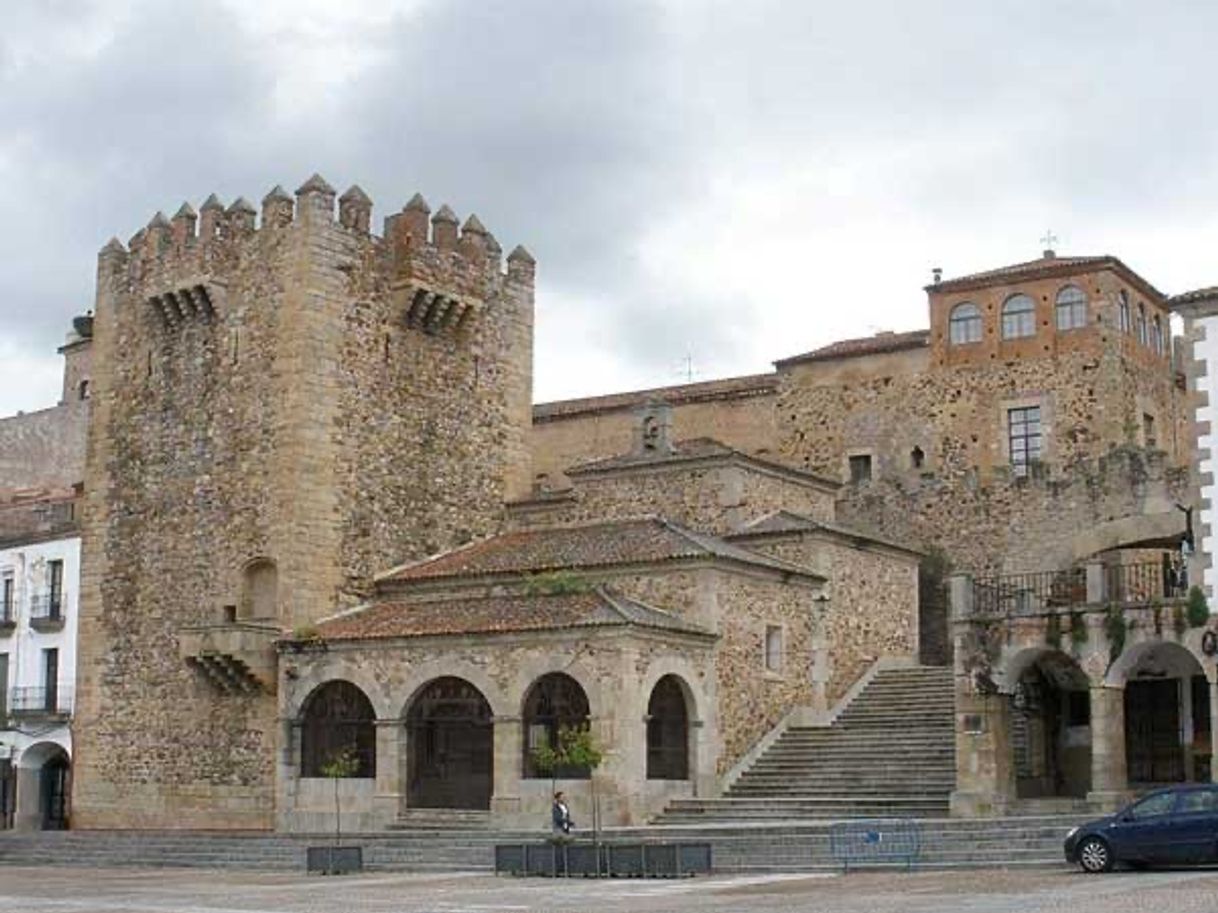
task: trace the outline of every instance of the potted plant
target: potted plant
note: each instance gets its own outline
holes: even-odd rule
[[[360,763],[354,746],[347,746],[333,753],[321,767],[321,773],[332,781],[335,807],[335,832],[333,846],[309,847],[307,851],[307,868],[309,872],[331,875],[362,871],[362,848],[358,846],[342,847],[341,842],[341,801],[340,780],[350,778],[358,771]]]

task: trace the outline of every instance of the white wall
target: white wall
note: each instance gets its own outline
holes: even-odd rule
[[[0,550],[0,577],[11,570],[15,587],[13,607],[17,627],[10,633],[0,636],[0,653],[8,655],[8,695],[12,695],[18,687],[43,687],[43,649],[59,649],[58,689],[61,696],[74,700],[80,571],[80,538],[72,537]],[[21,766],[21,755],[29,748],[51,742],[57,744],[71,755],[70,731],[66,724],[48,728],[45,721],[13,719],[10,715],[7,729],[0,729],[0,757],[10,757],[15,767]],[[30,626],[31,597],[49,590],[48,562],[57,559],[63,561],[63,629],[40,633]]]
[[[1196,415],[1198,423],[1209,422],[1210,431],[1199,436],[1198,447],[1204,452],[1207,448],[1211,456],[1200,461],[1199,472],[1218,476],[1215,457],[1218,453],[1218,315],[1198,318],[1196,324],[1204,329],[1204,339],[1194,344],[1193,357],[1205,364],[1205,375],[1197,379],[1197,389],[1208,394],[1208,404],[1199,407]],[[1210,505],[1200,509],[1200,517],[1194,519],[1194,527],[1200,529],[1204,524],[1211,532],[1195,544],[1202,554],[1210,557],[1210,566],[1205,569],[1203,578],[1206,591],[1210,598],[1211,612],[1218,608],[1218,545],[1218,508],[1218,486],[1211,482],[1201,486],[1202,503]]]

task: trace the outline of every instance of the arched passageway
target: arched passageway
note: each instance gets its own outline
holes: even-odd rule
[[[1185,648],[1170,641],[1138,644],[1124,660],[1125,691],[1124,696],[1125,744],[1127,774],[1131,787],[1142,788],[1157,784],[1210,779],[1211,727],[1209,685],[1199,661]]]
[[[493,718],[489,703],[476,687],[463,679],[449,676],[436,679],[423,687],[412,700],[407,716],[407,805],[420,808],[489,809],[493,788]]]
[[[1077,662],[1062,652],[1047,649],[1030,652],[1012,664],[1010,699],[1010,741],[1013,757],[1017,798],[1086,797],[1091,785],[1091,716],[1089,680]]]
[[[689,778],[689,711],[684,687],[676,675],[665,675],[656,684],[649,699],[646,728],[647,746],[647,778],[655,780],[685,780]]]
[[[374,778],[376,771],[375,713],[370,701],[360,688],[344,680],[334,680],[318,686],[304,702],[302,714],[301,747],[301,777],[328,777],[327,767],[341,757],[349,757],[353,763],[349,776],[356,778]]]
[[[26,749],[20,757],[15,786],[15,825],[22,829],[63,830],[68,828],[70,823],[71,769],[70,759],[65,749],[60,744],[47,742],[34,745]]]
[[[560,767],[554,771],[542,771],[537,764],[534,752],[543,745],[553,748],[559,747],[559,735],[562,730],[586,728],[590,722],[589,702],[582,686],[571,676],[556,672],[541,676],[528,689],[523,703],[522,716],[525,735],[523,769],[525,778],[550,777],[565,779],[585,779],[591,776],[589,769],[576,767]]]

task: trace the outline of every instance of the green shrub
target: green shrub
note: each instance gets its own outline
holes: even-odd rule
[[[594,587],[591,582],[577,573],[567,570],[560,570],[551,572],[535,574],[526,579],[524,589],[527,595],[557,595],[574,594],[590,592]]]
[[[1062,643],[1062,635],[1061,616],[1055,613],[1048,617],[1045,632],[1045,640],[1046,644],[1056,650],[1060,650]]]
[[[1209,610],[1204,591],[1198,586],[1193,586],[1189,589],[1186,612],[1188,625],[1192,627],[1201,627],[1207,624],[1209,617]]]
[[[1085,620],[1081,612],[1073,612],[1070,617],[1070,637],[1071,643],[1075,650],[1080,650],[1086,643],[1088,639],[1088,632]]]
[[[1116,604],[1109,604],[1107,608],[1104,625],[1105,633],[1109,641],[1109,659],[1112,663],[1120,656],[1124,649],[1129,627],[1128,623],[1120,606]]]

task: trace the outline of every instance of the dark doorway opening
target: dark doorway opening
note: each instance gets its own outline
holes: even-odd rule
[[[493,718],[489,703],[477,688],[459,677],[442,677],[428,684],[415,698],[407,715],[408,763],[408,806],[417,808],[489,809],[493,786]]]
[[[658,681],[652,692],[648,707],[647,730],[647,778],[663,780],[685,780],[689,778],[689,735],[688,714],[685,695],[679,680],[674,675],[666,675]]]
[[[40,800],[41,826],[44,830],[66,830],[69,822],[70,764],[66,756],[60,755],[47,761],[41,769],[40,774],[41,802]]]
[[[1179,782],[1185,779],[1185,764],[1180,715],[1180,682],[1175,679],[1129,681],[1125,690],[1125,712],[1128,779],[1130,783],[1149,784]]]

